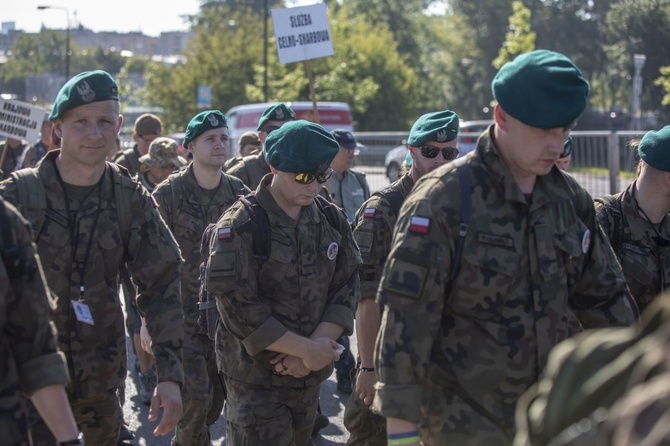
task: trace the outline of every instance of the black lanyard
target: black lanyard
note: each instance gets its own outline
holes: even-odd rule
[[[79,243],[79,239],[81,232],[75,227],[78,223],[76,217],[72,212],[70,206],[67,192],[67,188],[57,168],[56,170],[57,177],[62,187],[69,228],[71,233],[71,243],[77,272],[79,276],[79,286],[80,300],[83,300],[85,291],[84,280],[88,259],[90,254],[99,217],[101,212],[102,200],[102,183],[105,176],[104,172],[96,186],[98,189],[98,208],[95,215],[87,245],[83,262],[77,261],[77,247]],[[81,202],[77,213],[88,197],[88,194]]]

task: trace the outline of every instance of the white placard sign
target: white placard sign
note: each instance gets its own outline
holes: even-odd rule
[[[333,55],[334,53],[326,8],[324,2],[316,5],[271,10],[279,61],[283,64]]]
[[[21,140],[25,140],[31,143],[37,141],[40,133],[41,125],[47,112],[43,109],[24,102],[13,100],[6,100],[0,97],[0,138],[4,139],[11,138]]]

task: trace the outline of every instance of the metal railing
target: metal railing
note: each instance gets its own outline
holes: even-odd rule
[[[634,179],[637,162],[636,152],[630,146],[630,141],[643,136],[646,131],[573,131],[574,148],[570,172],[593,196],[617,193],[623,189]],[[355,134],[358,141],[365,146],[356,158],[356,169],[366,173],[371,191],[379,190],[389,184],[384,164],[386,153],[399,145],[404,144],[407,137],[407,132],[360,132]],[[475,139],[478,134],[467,134],[460,135]]]

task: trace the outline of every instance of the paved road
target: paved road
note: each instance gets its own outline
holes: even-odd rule
[[[148,407],[140,402],[136,386],[135,373],[131,372],[126,380],[126,402],[124,406],[124,417],[130,428],[136,435],[135,440],[126,444],[149,446],[169,446],[172,434],[164,437],[154,437],[152,432],[158,422],[148,422]],[[344,445],[348,436],[342,422],[343,413],[348,396],[337,391],[336,386],[335,373],[321,385],[321,403],[323,413],[329,417],[331,424],[321,431],[319,435],[313,438],[316,446]],[[217,423],[211,428],[213,446],[225,446],[225,420],[222,416]],[[354,335],[351,339],[352,354],[356,355],[356,340]],[[134,371],[134,355],[130,353],[129,358],[129,369]],[[132,352],[132,347],[128,339],[127,345],[128,351]]]

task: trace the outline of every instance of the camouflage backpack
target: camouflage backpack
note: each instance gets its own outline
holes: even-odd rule
[[[15,239],[12,225],[8,216],[6,204],[5,200],[0,200],[0,256],[4,265],[7,275],[10,280],[17,280],[23,278],[32,278],[37,272],[37,263],[21,255],[21,251]]]
[[[38,241],[46,216],[47,201],[43,183],[38,172],[38,168],[25,168],[11,173],[11,177],[16,181],[18,192],[18,202],[16,207],[30,223],[33,233],[33,240]],[[122,192],[125,187],[134,189],[139,186],[130,176],[126,169],[112,163],[106,163],[120,175],[114,175],[113,188],[115,197],[119,223],[122,235],[127,234],[126,246],[131,253],[141,237],[139,231],[141,224],[141,219],[135,217],[142,215],[141,207],[138,200],[129,200],[128,194]]]
[[[250,219],[241,225],[237,232],[242,233],[250,230],[253,234],[252,256],[262,261],[268,260],[271,251],[270,228],[268,216],[265,210],[259,203],[253,191],[248,195],[239,198],[250,215]],[[207,291],[205,278],[210,245],[216,224],[212,223],[207,226],[203,234],[200,250],[203,260],[200,266],[200,285],[198,309],[200,310],[198,325],[213,340],[215,339],[216,327],[221,319],[216,306],[216,298]],[[319,210],[326,218],[329,224],[340,233],[342,229],[340,222],[343,217],[342,212],[339,208],[318,194],[315,201]]]

